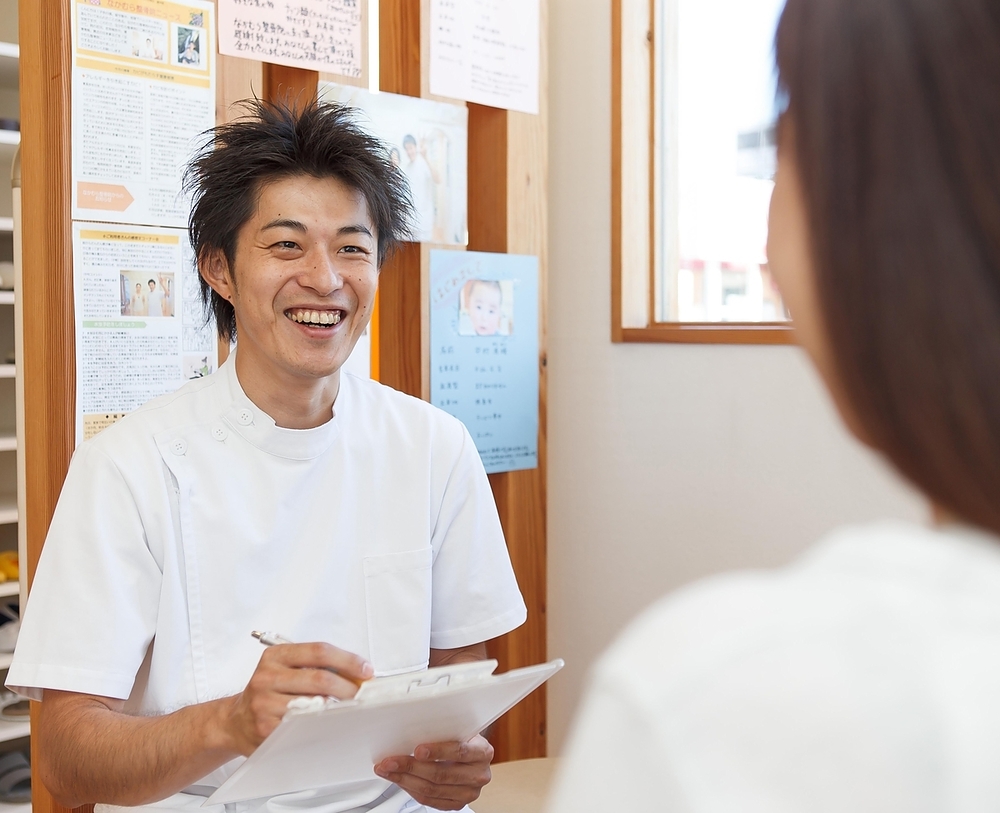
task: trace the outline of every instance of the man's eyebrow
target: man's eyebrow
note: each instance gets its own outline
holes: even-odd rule
[[[307,232],[308,230],[306,226],[302,222],[290,219],[276,219],[263,226],[261,230],[264,231],[277,228],[286,228],[301,232]]]
[[[374,239],[372,232],[369,228],[362,224],[356,224],[342,227],[338,231],[338,235],[341,236],[352,234],[364,234]]]
[[[290,219],[277,219],[268,223],[262,227],[262,231],[279,228],[287,228],[304,233],[308,231],[306,225],[299,221]],[[363,234],[374,239],[371,229],[363,224],[354,224],[341,227],[338,231],[338,236],[342,236],[354,234]]]

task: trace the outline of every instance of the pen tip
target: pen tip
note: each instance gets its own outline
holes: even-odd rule
[[[257,638],[259,641],[264,633],[263,632],[255,630],[251,632],[252,637]]]

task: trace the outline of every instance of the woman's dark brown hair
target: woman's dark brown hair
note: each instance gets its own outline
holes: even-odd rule
[[[780,89],[794,133],[793,148],[804,189],[822,314],[840,385],[867,438],[931,498],[963,519],[1000,533],[1000,3],[995,0],[788,0],[778,28],[776,47]]]

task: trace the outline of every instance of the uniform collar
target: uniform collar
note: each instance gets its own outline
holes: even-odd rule
[[[329,449],[339,434],[346,400],[345,391],[346,376],[342,376],[334,413],[329,421],[317,427],[306,429],[291,429],[277,426],[274,420],[247,397],[237,377],[235,361],[235,348],[219,371],[226,379],[229,388],[230,402],[221,416],[231,428],[248,442],[262,451],[275,456],[289,459],[306,460],[317,458]]]

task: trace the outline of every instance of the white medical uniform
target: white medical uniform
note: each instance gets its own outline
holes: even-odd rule
[[[250,630],[273,630],[295,641],[325,641],[371,660],[378,676],[422,669],[428,664],[428,650],[457,648],[490,639],[521,625],[527,614],[512,571],[488,481],[471,438],[460,422],[424,402],[344,373],[331,421],[307,431],[280,428],[248,399],[239,385],[232,356],[217,374],[189,383],[176,393],[156,399],[80,446],[73,458],[32,587],[7,685],[36,699],[47,688],[127,699],[131,711],[160,714],[243,691],[263,652]],[[406,794],[373,774],[372,780],[337,797],[308,794],[271,800],[270,808],[399,811],[415,804]],[[236,760],[197,783],[200,788],[218,786],[242,761]],[[199,806],[204,799],[180,794],[157,807]]]
[[[551,800],[549,813],[664,811],[671,813],[996,813],[1000,800],[1000,537],[967,528],[930,529],[903,522],[840,530],[792,566],[778,571],[730,575],[705,581],[651,608],[603,657],[595,671]]]
[[[163,305],[164,295],[163,291],[158,288],[151,291],[148,296],[148,308],[147,315],[153,317],[159,317],[163,316]]]

